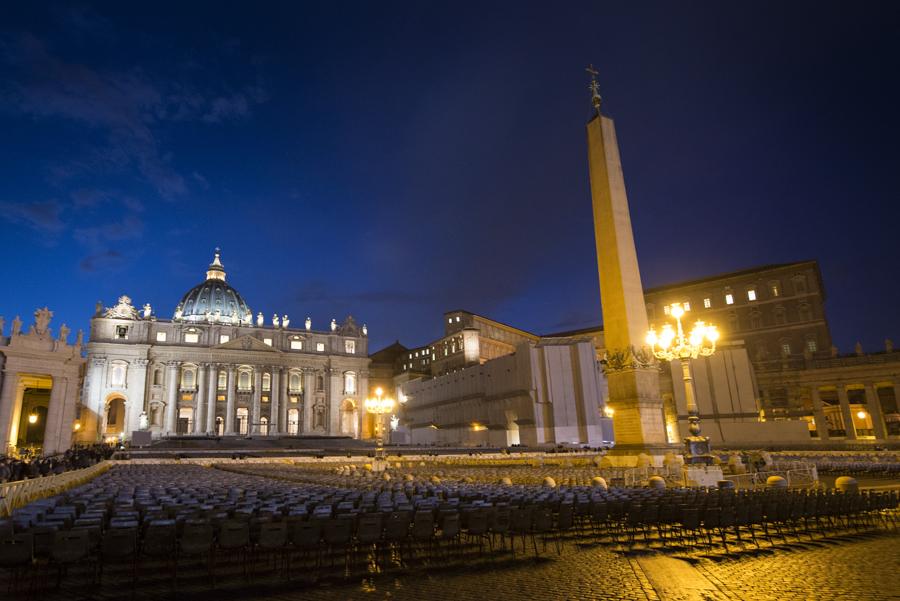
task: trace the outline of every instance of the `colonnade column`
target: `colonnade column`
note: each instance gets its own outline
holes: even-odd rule
[[[52,377],[52,385],[48,407],[42,454],[51,455],[66,450],[70,443],[72,428],[71,420],[67,422],[67,414],[74,414],[74,404],[70,405],[72,411],[67,411],[66,403],[67,389],[69,385],[68,378],[55,373]]]
[[[852,418],[852,413],[850,409],[847,391],[845,386],[839,383],[836,387],[840,407],[844,423],[844,426],[847,440],[856,439],[856,433]]]
[[[262,379],[262,373],[259,367],[255,365],[254,370],[254,386],[252,398],[252,403],[250,419],[251,424],[249,432],[252,434],[259,434],[259,426],[261,407]]]
[[[227,367],[227,382],[226,403],[225,426],[225,435],[234,435],[235,403],[235,366],[230,364]]]
[[[875,438],[882,440],[886,439],[886,430],[879,399],[873,383],[869,382],[864,385],[866,399],[868,410],[873,426]]]
[[[818,436],[820,441],[829,439],[828,427],[828,423],[825,417],[823,405],[818,386],[813,385],[811,389],[811,397]]]
[[[311,433],[313,430],[313,410],[316,373],[311,369],[304,369],[303,376],[303,399],[302,408],[303,416],[301,422],[303,429],[301,433]]]
[[[211,363],[209,367],[208,389],[207,394],[208,394],[206,418],[206,426],[205,430],[207,434],[216,434],[216,408],[218,385],[218,364]]]
[[[289,433],[288,412],[290,401],[289,383],[290,379],[290,372],[285,368],[282,372],[280,384],[280,393],[279,416],[280,432],[287,434]]]
[[[281,420],[279,420],[280,412],[280,385],[282,368],[274,365],[271,369],[270,390],[270,408],[269,423],[267,433],[269,435],[277,435],[280,431]]]
[[[193,431],[196,435],[202,433],[204,429],[204,421],[203,417],[204,409],[204,405],[206,401],[206,394],[207,382],[206,378],[207,372],[207,364],[201,363],[198,367],[196,383],[197,383],[197,389],[194,399]]]
[[[166,382],[167,386],[166,427],[166,434],[170,436],[176,434],[177,428],[177,404],[178,392],[180,383],[178,377],[178,370],[180,363],[177,361],[170,361],[166,362],[167,370]]]
[[[9,371],[5,371],[2,375],[3,379],[2,386],[0,389],[0,441],[2,441],[2,447],[0,451],[5,454],[8,446],[14,445],[15,441],[10,442],[10,431],[12,423],[12,417],[16,395],[18,377],[16,373]]]

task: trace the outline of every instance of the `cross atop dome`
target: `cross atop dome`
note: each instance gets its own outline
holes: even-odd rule
[[[214,253],[214,258],[207,271],[207,280],[220,280],[224,281],[226,278],[226,274],[223,266],[220,260],[220,248],[216,247]]]

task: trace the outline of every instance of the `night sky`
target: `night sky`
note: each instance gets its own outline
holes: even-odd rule
[[[350,313],[369,326],[372,351],[398,339],[412,347],[442,335],[442,312],[464,308],[539,334],[596,325],[601,317],[583,128],[591,113],[584,67],[593,62],[599,72],[605,110],[616,122],[643,280],[646,287],[770,263],[818,258],[825,278],[828,314],[836,344],[846,353],[857,340],[876,351],[886,336],[900,342],[897,203],[900,184],[900,11],[896,2],[716,2],[617,3],[597,2],[476,2],[206,3],[5,4],[0,28],[0,314],[30,322],[34,308],[47,304],[55,313],[54,325],[86,328],[98,298],[110,307],[122,293],[170,318],[182,294],[200,281],[217,245],[229,278],[255,312],[289,314],[297,325],[309,314],[317,329]]]

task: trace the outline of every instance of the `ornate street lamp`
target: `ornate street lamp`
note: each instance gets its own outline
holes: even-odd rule
[[[695,398],[690,369],[690,360],[701,356],[708,357],[714,353],[719,334],[715,326],[698,320],[689,334],[685,335],[681,320],[685,313],[684,307],[679,303],[672,303],[669,314],[677,320],[674,330],[670,324],[665,324],[659,334],[651,328],[645,340],[656,358],[670,362],[679,358],[682,368],[690,434],[685,440],[685,463],[698,463],[707,464],[711,463],[709,437],[700,436],[700,418]]]
[[[379,386],[375,391],[375,398],[367,398],[364,402],[364,406],[367,412],[374,414],[375,418],[376,449],[375,460],[372,467],[378,470],[383,469],[385,460],[384,446],[383,421],[383,416],[393,411],[395,404],[395,400],[389,397],[384,397],[384,390]]]

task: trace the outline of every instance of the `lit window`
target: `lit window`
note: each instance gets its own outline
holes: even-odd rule
[[[324,352],[325,350],[325,344],[321,342],[317,342],[319,343],[316,343],[316,351],[319,352]]]
[[[452,317],[450,318],[448,318],[448,324],[452,324],[453,322]]]
[[[748,289],[747,292],[747,296],[749,301],[756,301],[757,299],[756,290],[754,289]]]
[[[686,312],[690,311],[691,309],[690,302],[688,301],[686,301],[682,303],[683,310]]]
[[[725,295],[725,301],[727,305],[732,305],[734,302],[733,294],[729,293]]]
[[[771,282],[769,285],[769,290],[772,297],[778,297],[780,296],[780,292],[779,283],[777,282]]]
[[[816,340],[808,340],[807,343],[807,348],[809,352],[813,353],[817,352],[817,344]]]
[[[222,344],[226,343],[230,341],[230,335],[226,335],[222,334],[224,335],[220,335],[219,340],[220,344]]]
[[[664,313],[665,315],[669,315],[670,313],[670,307],[669,305],[665,305],[664,308]]]
[[[273,340],[270,338],[264,338],[263,341],[265,345],[272,346],[273,344]]]
[[[199,343],[199,334],[196,332],[186,332],[184,336],[184,343]]]
[[[457,323],[460,322],[460,317],[458,316],[456,316],[455,320]]]
[[[783,356],[789,356],[791,353],[791,348],[789,343],[788,342],[784,342],[781,344],[781,348]]]
[[[290,343],[290,348],[293,350],[302,350],[303,346],[303,344],[301,340],[291,340]]]
[[[167,333],[165,332],[157,332],[156,335],[156,341],[159,342],[166,342],[167,338]]]
[[[704,298],[703,302],[704,308],[711,308],[711,299],[709,298]]]
[[[353,340],[345,340],[345,352],[348,354],[355,354],[355,341]]]

